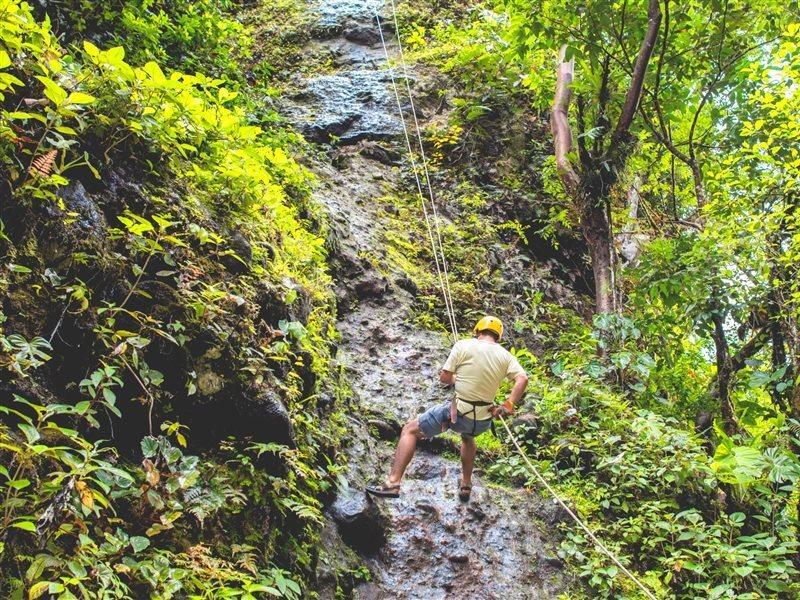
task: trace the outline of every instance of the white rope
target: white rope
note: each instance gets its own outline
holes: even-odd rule
[[[498,416],[518,452],[525,462],[530,470],[538,480],[558,503],[569,515],[573,520],[587,535],[598,548],[632,581],[636,584],[649,599],[654,600],[658,600],[649,589],[631,572],[622,564],[619,560],[595,535],[589,528],[567,505],[558,495],[536,468],[530,460],[517,440],[506,421],[502,416]]]
[[[394,0],[390,0],[401,64],[412,115],[431,207],[436,235],[435,241],[417,167],[394,74],[389,64],[390,60],[387,46],[384,38],[380,16],[376,8],[375,15],[400,117],[404,135],[424,215],[446,311],[449,319],[454,340],[458,339],[457,326],[453,306],[446,260],[438,220],[438,216],[419,123],[410,86],[410,79],[405,61]],[[519,454],[533,474],[548,492],[592,541],[650,600],[658,600],[651,591],[629,570],[619,560],[595,535],[584,522],[566,504],[544,478],[529,459],[504,418],[500,415],[500,420]]]
[[[395,76],[390,64],[390,59],[380,17],[376,9],[375,16],[397,105],[409,157],[414,175],[419,198],[422,207],[429,239],[434,256],[435,265],[450,327],[454,342],[458,340],[458,329],[453,307],[446,264],[437,221],[435,221],[438,241],[434,239],[433,229],[419,175],[419,170],[415,159]],[[436,214],[435,205],[429,179],[424,150],[422,156],[424,171],[428,185],[433,213]],[[416,113],[414,113],[414,120],[417,125],[417,135],[421,142]],[[411,97],[409,87],[409,97],[413,111],[413,101]],[[405,64],[403,65],[404,74],[406,72]]]
[[[400,60],[414,124],[422,161],[423,169],[432,208],[434,223],[441,255],[441,259],[443,266],[447,300],[452,311],[453,303],[449,283],[448,270],[439,226],[439,222],[430,175],[427,166],[427,161],[421,132],[410,85],[410,79],[406,65],[395,4],[394,0],[390,0],[395,30],[396,41],[398,45]],[[453,315],[453,320],[455,323],[455,316]]]

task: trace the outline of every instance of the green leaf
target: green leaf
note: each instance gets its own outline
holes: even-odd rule
[[[734,571],[739,575],[743,577],[745,577],[749,575],[753,572],[753,568],[749,566],[745,565],[744,566],[740,566],[735,568]]]
[[[116,401],[116,397],[113,391],[109,387],[104,387],[102,393],[104,398],[107,403],[113,406]]]
[[[12,264],[14,263],[9,263],[8,266],[9,270],[15,273],[20,273],[24,274],[31,273],[31,269],[22,265]]]
[[[151,436],[145,436],[141,441],[141,446],[144,458],[149,458],[154,456],[158,450],[158,440]]]
[[[61,105],[67,97],[67,92],[53,80],[48,77],[42,76],[35,77],[44,85],[44,95],[57,106]]]
[[[28,443],[32,444],[40,439],[40,434],[38,430],[33,426],[28,424],[20,423],[18,427],[25,435]]]
[[[260,583],[254,584],[246,584],[245,589],[249,592],[261,592],[269,594],[276,597],[281,597],[281,593],[275,588],[266,584]]]
[[[47,581],[37,582],[31,586],[28,592],[28,600],[34,600],[38,598],[48,591],[51,582]]]
[[[95,97],[85,93],[81,92],[71,92],[64,103],[69,104],[90,104],[96,101]]]
[[[19,521],[12,523],[12,526],[22,530],[32,532],[36,532],[36,525],[31,521]]]
[[[151,544],[148,538],[141,536],[134,536],[130,538],[130,544],[132,547],[135,554],[137,554],[147,548]]]

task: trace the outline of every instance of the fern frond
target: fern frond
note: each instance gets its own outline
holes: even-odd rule
[[[29,168],[29,174],[33,176],[42,177],[46,177],[50,175],[53,169],[53,168],[57,154],[57,150],[53,149],[45,153],[34,158]]]

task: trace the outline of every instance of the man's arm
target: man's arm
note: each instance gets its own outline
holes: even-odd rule
[[[514,377],[514,385],[508,398],[504,404],[495,408],[494,411],[494,416],[500,416],[504,417],[513,413],[516,406],[522,397],[528,384],[528,375],[523,373]]]
[[[514,385],[507,401],[514,407],[515,407],[525,392],[528,382],[528,377],[526,373],[516,376]]]
[[[443,369],[440,373],[440,382],[446,385],[450,386],[455,384],[455,373]]]

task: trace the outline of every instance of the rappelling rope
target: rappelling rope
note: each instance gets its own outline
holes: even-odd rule
[[[609,549],[600,541],[583,521],[568,506],[559,496],[537,469],[528,457],[514,435],[507,422],[502,416],[498,416],[512,442],[530,470],[538,480],[575,522],[587,535],[594,543],[626,576],[638,586],[646,596],[652,600],[658,600],[653,594],[633,573],[629,571]]]
[[[410,80],[405,62],[396,9],[395,0],[390,1],[401,66],[414,125],[433,218],[429,214],[407,126],[398,88],[392,67],[380,17],[376,8],[375,14],[381,41],[389,72],[418,193],[422,207],[444,303],[454,340],[458,340],[457,324],[449,282],[449,275],[438,220],[438,216],[420,128],[410,87]],[[499,416],[500,420],[517,451],[531,472],[547,491],[599,549],[651,600],[657,600],[656,596],[600,541],[580,517],[566,504],[538,470],[529,458],[504,418]]]
[[[445,290],[450,309],[454,314],[454,308],[449,282],[447,263],[439,226],[439,222],[431,179],[427,165],[427,161],[421,132],[410,85],[410,79],[405,61],[396,8],[394,0],[390,0],[396,38],[403,75],[421,157],[422,164],[432,208],[433,218],[444,274]],[[450,318],[456,323],[455,314]]]
[[[429,176],[417,118],[410,92],[410,86],[408,89],[411,108],[421,150],[423,169],[426,178],[435,226],[431,225],[431,217],[429,213],[411,141],[393,68],[389,65],[390,59],[380,16],[376,9],[375,16],[398,110],[406,144],[426,225],[427,232],[433,253],[435,265],[450,327],[454,342],[458,340],[458,330],[450,292],[449,279],[438,223],[438,217],[435,207],[435,203]],[[403,71],[406,78],[407,70],[403,59]],[[436,233],[436,238],[434,238],[434,226]],[[401,61],[403,56],[401,50]]]

